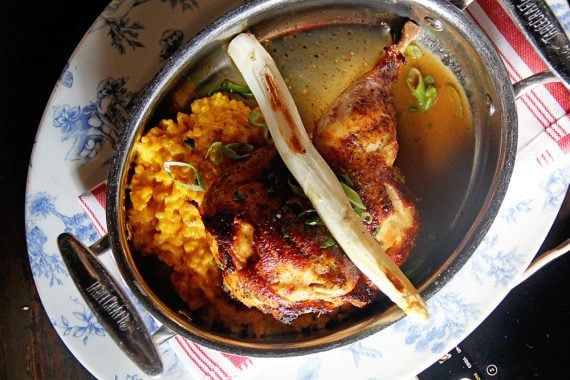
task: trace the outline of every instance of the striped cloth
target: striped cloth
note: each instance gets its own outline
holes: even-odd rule
[[[519,119],[519,134],[518,149],[529,161],[536,164],[534,169],[548,166],[559,160],[570,160],[570,94],[561,83],[552,83],[535,89],[521,98],[517,103]],[[467,12],[488,35],[505,62],[511,81],[516,82],[533,74],[547,70],[546,65],[496,0],[481,0],[470,4]],[[182,360],[193,377],[199,379],[222,380],[251,377],[262,366],[268,365],[268,360],[227,354],[203,347],[180,336],[176,336],[168,342]],[[105,196],[106,184],[102,183],[79,197],[80,203],[93,222],[98,232],[102,235],[106,233],[105,216]],[[569,27],[569,12],[567,1],[549,1],[565,27]]]

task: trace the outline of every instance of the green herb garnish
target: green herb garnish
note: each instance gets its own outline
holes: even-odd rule
[[[304,219],[304,224],[310,226],[324,225],[323,221],[321,219],[315,209],[307,209],[298,214],[298,217]]]
[[[359,208],[363,210],[366,210],[366,208],[363,203],[363,202],[358,193],[349,186],[346,184],[342,182],[340,182],[343,189],[350,202],[353,204],[353,207]]]
[[[249,113],[248,118],[248,122],[252,125],[254,126],[262,129],[263,135],[267,143],[271,144],[274,142],[273,141],[270,134],[269,129],[262,114],[256,110],[254,109]]]
[[[380,226],[379,226],[377,227],[376,227],[372,233],[373,236],[376,237],[380,231]]]
[[[428,111],[436,102],[438,97],[438,92],[433,77],[430,75],[423,77],[421,72],[415,67],[409,70],[407,77],[406,82],[412,94],[416,100],[418,108],[424,112]]]
[[[265,179],[264,182],[264,186],[266,189],[268,194],[269,193],[273,193],[276,191],[275,187],[276,187],[279,181],[279,177],[277,176],[273,173],[269,173]]]
[[[405,49],[404,54],[407,56],[411,58],[417,59],[422,57],[423,55],[423,53],[421,49],[415,44],[411,44]]]
[[[219,86],[211,90],[207,93],[208,97],[217,92],[227,92],[236,94],[240,95],[244,97],[253,97],[253,94],[247,85],[240,85],[231,81],[226,79]]]
[[[227,144],[225,145],[218,141],[211,144],[206,152],[205,157],[206,158],[213,154],[215,164],[221,164],[224,155],[230,159],[235,160],[247,157],[254,147],[250,144],[234,143]]]
[[[296,195],[303,198],[307,198],[303,190],[296,182],[294,183],[291,181],[295,181],[290,177],[288,177],[288,184],[290,188],[293,192]]]
[[[199,172],[194,166],[188,163],[175,161],[168,161],[163,163],[163,167],[165,171],[172,180],[177,184],[185,188],[195,191],[202,192],[206,191],[205,185],[204,185]],[[178,167],[190,169],[193,171],[194,177],[194,184],[190,184],[179,180],[175,178],[171,170],[172,167]]]
[[[185,138],[183,142],[184,142],[184,145],[192,149],[195,149],[195,140],[192,138]]]
[[[242,203],[246,200],[247,196],[248,195],[243,192],[238,190],[234,192],[234,200],[238,202],[238,203]]]
[[[349,200],[352,205],[354,211],[357,215],[361,221],[368,223],[372,222],[372,215],[366,211],[367,209],[358,193],[351,187],[355,185],[345,173],[342,177],[343,180],[340,183],[342,187],[345,194]]]
[[[325,241],[321,244],[320,248],[326,249],[334,246],[338,244],[337,243],[333,238],[329,237],[328,237],[326,241]]]

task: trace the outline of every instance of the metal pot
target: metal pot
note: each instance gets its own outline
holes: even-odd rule
[[[272,38],[290,30],[316,24],[346,23],[385,24],[397,30],[407,18],[421,25],[422,31],[419,42],[441,58],[458,78],[468,97],[473,117],[473,138],[471,147],[459,157],[462,164],[438,185],[431,183],[413,190],[426,201],[422,204],[423,228],[416,250],[402,269],[426,298],[430,298],[461,268],[478,246],[496,215],[507,188],[514,164],[517,136],[517,122],[514,91],[501,59],[485,35],[461,10],[469,2],[424,0],[373,1],[365,0],[270,0],[251,2],[225,15],[200,33],[173,56],[135,100],[127,124],[123,130],[112,161],[108,179],[107,204],[108,238],[122,276],[139,302],[166,327],[160,331],[170,330],[207,346],[231,353],[262,356],[280,356],[304,354],[328,349],[355,341],[375,333],[402,317],[402,312],[386,302],[375,303],[329,330],[307,336],[303,334],[262,339],[249,339],[231,334],[212,331],[194,323],[165,290],[155,286],[156,276],[143,269],[131,250],[126,225],[126,189],[134,145],[145,129],[151,126],[161,105],[183,75],[189,75],[201,83],[227,74],[233,69],[225,53],[225,46],[231,37],[245,30],[250,30],[260,38]],[[83,247],[69,235],[62,235],[59,240],[62,254],[81,292],[99,317],[100,321],[131,357],[146,373],[159,374],[162,369],[153,341],[139,322],[136,312],[121,290],[115,287],[93,255],[102,245],[96,245],[90,250]],[[552,75],[540,76],[540,81],[551,79]],[[445,189],[451,185],[455,188],[451,194]]]

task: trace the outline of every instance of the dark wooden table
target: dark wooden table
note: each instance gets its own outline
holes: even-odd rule
[[[42,307],[35,288],[28,261],[24,228],[24,206],[27,170],[35,133],[52,88],[71,53],[85,32],[106,4],[105,0],[84,1],[49,1],[41,2],[9,1],[0,3],[1,52],[0,63],[2,80],[0,110],[1,139],[0,155],[3,166],[0,172],[1,189],[0,194],[1,235],[0,246],[0,304],[1,312],[0,335],[0,379],[87,379],[92,378],[67,349],[57,335]],[[512,330],[518,331],[518,339],[502,344],[511,344],[507,349],[520,352],[522,364],[517,370],[518,378],[527,378],[537,375],[543,378],[559,378],[566,370],[569,345],[570,298],[567,290],[570,283],[570,260],[565,256],[512,292],[481,328],[485,335],[490,328],[499,335],[513,334]],[[570,235],[570,209],[567,203],[545,245],[550,248]],[[527,306],[517,306],[526,302]]]
[[[1,140],[0,157],[4,164],[0,172],[1,189],[0,196],[1,233],[0,250],[0,304],[1,312],[0,335],[0,379],[88,379],[93,378],[66,348],[51,325],[38,297],[29,266],[24,229],[24,206],[27,170],[34,138],[40,119],[53,87],[69,57],[85,32],[109,1],[103,0],[73,1],[57,1],[36,2],[20,1],[0,1],[0,34],[1,42],[0,64],[2,76],[0,110]]]

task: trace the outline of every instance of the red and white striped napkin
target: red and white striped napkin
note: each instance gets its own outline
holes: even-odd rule
[[[517,101],[519,120],[519,135],[517,165],[528,164],[531,172],[535,170],[553,170],[554,166],[570,164],[570,94],[564,86],[558,83],[553,83],[535,89]],[[516,82],[538,72],[544,71],[548,68],[496,0],[481,0],[471,4],[467,12],[488,35],[496,47],[504,61],[512,81]],[[168,342],[190,372],[195,378],[221,380],[251,377],[266,360],[228,354],[210,349],[189,341],[183,337],[177,336]],[[101,183],[86,193],[79,196],[79,200],[100,235],[106,234],[105,211],[105,197],[106,183]]]

